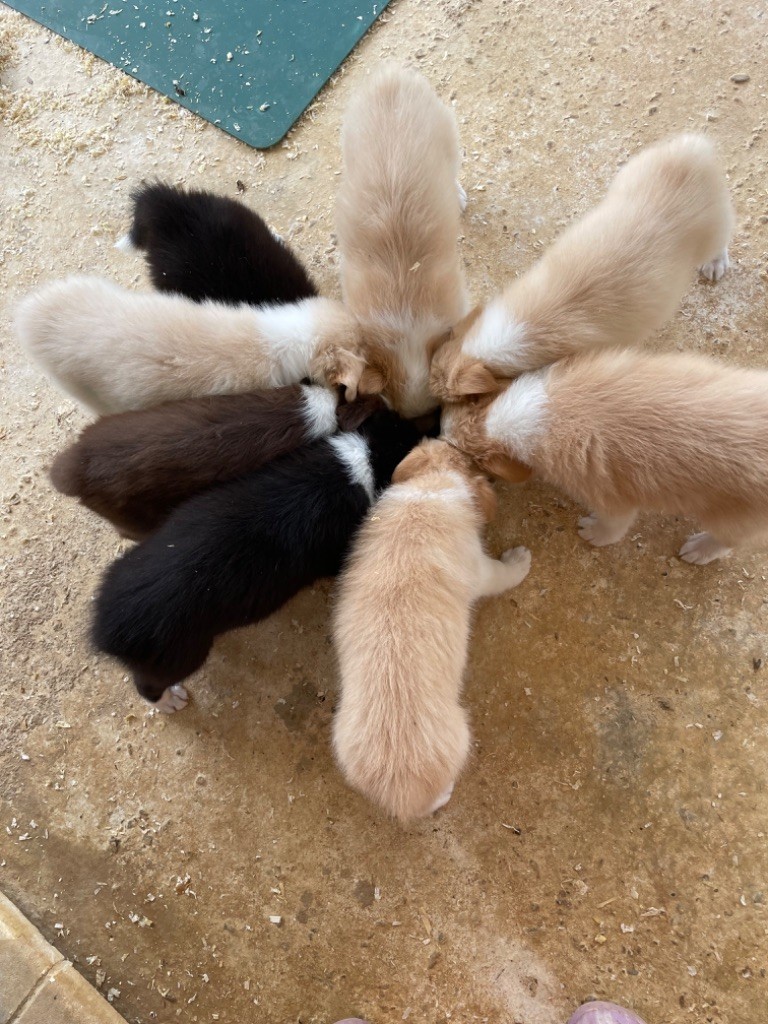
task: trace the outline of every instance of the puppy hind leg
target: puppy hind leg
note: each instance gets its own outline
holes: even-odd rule
[[[531,553],[526,547],[518,547],[504,552],[500,560],[493,559],[483,553],[479,569],[476,596],[481,597],[497,595],[520,584],[528,574],[531,563]]]
[[[715,283],[721,280],[730,267],[730,261],[727,246],[717,255],[711,260],[700,267],[699,272],[702,277],[711,282]]]
[[[616,515],[610,516],[595,512],[587,516],[580,518],[578,522],[579,528],[578,532],[580,537],[596,547],[606,546],[617,542],[623,538],[636,518],[636,509],[622,515]]]

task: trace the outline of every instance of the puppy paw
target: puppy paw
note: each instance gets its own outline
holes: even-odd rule
[[[580,537],[596,547],[608,546],[622,539],[627,528],[623,521],[619,525],[610,520],[603,520],[595,512],[578,520],[579,532]]]
[[[712,260],[700,267],[699,270],[700,275],[709,281],[714,282],[720,281],[730,267],[730,261],[727,248]]]
[[[705,565],[719,558],[729,555],[732,549],[724,545],[707,532],[701,532],[691,536],[681,548],[679,554],[680,558],[689,563],[699,565]]]
[[[269,228],[270,233],[276,241],[282,245],[285,245],[285,238],[273,229],[273,228]]]
[[[430,807],[426,813],[429,815],[434,813],[448,803],[452,795],[454,788],[454,783],[452,782],[438,797],[434,803]]]
[[[457,179],[456,184],[457,193],[461,213],[464,213],[466,209],[468,200],[467,194],[464,188]]]
[[[154,706],[160,713],[169,714],[182,710],[187,706],[189,698],[185,687],[181,684],[175,684],[166,689],[160,699]]]
[[[520,546],[515,548],[506,550],[501,556],[501,561],[510,568],[514,570],[515,582],[510,585],[514,586],[518,584],[527,576],[530,569],[532,557],[530,550],[523,546]]]

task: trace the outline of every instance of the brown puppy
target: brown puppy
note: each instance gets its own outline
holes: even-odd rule
[[[425,441],[400,463],[388,488],[373,507],[356,540],[340,583],[335,615],[334,637],[341,672],[341,696],[334,720],[333,739],[337,759],[350,785],[401,821],[428,814],[446,803],[469,752],[470,731],[460,697],[469,640],[471,606],[479,597],[497,594],[520,583],[530,567],[530,553],[524,548],[511,549],[498,561],[485,554],[481,537],[483,526],[496,510],[493,490],[466,455],[441,440]]]
[[[727,246],[734,219],[725,180],[710,142],[700,135],[682,135],[643,150],[619,171],[602,202],[567,229],[537,263],[484,308],[475,310],[454,330],[452,339],[436,351],[431,370],[431,390],[444,402],[498,391],[504,380],[587,349],[637,344],[672,317],[697,268],[711,280],[720,280],[728,265]]]
[[[345,385],[347,400],[354,400],[364,364],[358,350],[359,327],[338,301],[316,297],[289,304],[255,306],[194,301],[181,295],[131,291],[96,277],[73,277],[49,284],[28,296],[17,309],[16,326],[21,344],[31,359],[40,364],[60,388],[97,414],[147,408],[164,401],[211,394],[230,394],[282,386],[308,378],[328,386]]]
[[[342,130],[343,178],[337,201],[336,218],[344,300],[348,309],[359,319],[363,335],[363,350],[370,370],[360,385],[361,392],[382,391],[395,409],[409,417],[420,415],[439,404],[428,391],[430,340],[442,334],[466,313],[468,306],[462,268],[457,248],[461,213],[467,197],[457,182],[460,160],[457,128],[452,111],[439,99],[422,74],[389,64],[376,71],[350,102]]]
[[[486,471],[509,480],[522,480],[533,473],[593,511],[579,522],[581,536],[597,547],[621,540],[641,509],[692,516],[707,530],[690,537],[679,553],[685,561],[703,565],[728,553],[733,545],[758,542],[768,537],[768,372],[733,368],[700,356],[609,351],[584,354],[519,377],[498,397],[453,405],[442,414],[443,433],[471,455]]]
[[[159,527],[177,505],[211,486],[248,474],[308,442],[334,433],[337,427],[336,394],[319,386],[292,385],[270,391],[182,400],[147,410],[117,414],[98,420],[83,431],[77,442],[59,455],[51,468],[51,478],[58,491],[79,498],[83,505],[112,522],[121,534],[138,540]],[[340,407],[339,418],[342,429],[353,430],[370,414],[373,398]]]

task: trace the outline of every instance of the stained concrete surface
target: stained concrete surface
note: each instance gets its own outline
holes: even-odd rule
[[[129,1021],[329,1022],[353,1014],[380,1021],[558,1024],[590,994],[630,1004],[652,1024],[757,1024],[768,1008],[768,653],[765,551],[699,569],[673,557],[692,523],[644,516],[630,538],[612,550],[590,551],[575,535],[576,508],[542,487],[506,488],[488,542],[493,553],[520,542],[533,549],[533,570],[521,588],[479,607],[466,690],[475,735],[474,756],[445,812],[405,830],[383,819],[343,786],[328,750],[336,685],[329,633],[330,582],[309,589],[266,624],[224,637],[192,688],[192,707],[168,720],[148,713],[117,666],[90,653],[84,636],[95,584],[121,545],[108,527],[52,492],[44,469],[87,419],[25,363],[9,331],[9,304],[39,282],[74,271],[92,271],[146,289],[143,268],[110,248],[126,227],[127,193],[143,175],[238,194],[293,241],[326,294],[339,294],[332,214],[339,162],[338,131],[345,102],[380,58],[390,55],[420,67],[459,115],[469,199],[462,250],[473,294],[482,299],[526,268],[563,225],[594,202],[618,164],[639,146],[682,128],[708,131],[723,152],[738,214],[731,274],[719,286],[693,285],[676,320],[651,344],[661,349],[699,350],[745,365],[767,366],[766,13],[763,3],[495,2],[397,0],[282,146],[257,154],[22,18],[0,7],[0,189],[2,193],[2,549],[0,885]]]

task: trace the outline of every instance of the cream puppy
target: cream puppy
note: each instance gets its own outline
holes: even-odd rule
[[[452,111],[441,101],[422,75],[388,63],[374,73],[348,105],[342,131],[343,177],[337,200],[336,216],[343,296],[348,309],[359,318],[363,331],[366,359],[374,374],[360,389],[370,392],[372,379],[397,411],[409,417],[423,414],[438,405],[428,387],[432,342],[466,314],[468,303],[461,263],[457,250],[461,214],[467,198],[457,182],[460,160],[457,128]]]
[[[533,473],[593,511],[579,522],[581,537],[598,547],[622,540],[640,509],[691,516],[706,530],[690,537],[679,552],[683,560],[702,565],[730,553],[732,546],[759,542],[768,536],[768,371],[732,368],[701,356],[676,354],[654,355],[630,351],[587,353],[519,377],[498,397],[453,405],[443,415],[443,432],[490,473],[509,480],[522,480]]]
[[[340,666],[341,694],[332,729],[336,757],[349,784],[394,817],[404,820],[429,814],[447,802],[468,754],[471,733],[460,698],[470,631],[470,610],[474,601],[518,585],[529,571],[530,553],[524,548],[511,549],[498,561],[485,554],[481,538],[482,527],[495,511],[494,491],[465,455],[441,440],[428,440],[416,448],[397,468],[392,483],[372,508],[356,540],[338,590],[333,634]]]
[[[99,278],[82,276],[54,282],[29,295],[16,310],[16,328],[23,350],[64,390],[95,413],[113,413],[143,408],[173,399],[265,389],[297,382],[307,377],[330,386],[347,385],[347,398],[354,399],[365,367],[359,352],[357,325],[340,303],[325,298],[309,298],[288,305],[236,306],[213,302],[198,303],[175,294],[131,291]]]
[[[431,377],[431,390],[443,401],[498,391],[501,378],[510,378],[589,348],[637,344],[665,323],[676,310],[698,267],[710,280],[719,280],[728,266],[727,246],[734,219],[725,179],[709,140],[699,135],[681,135],[641,151],[619,171],[602,202],[565,231],[534,266],[483,309],[474,310],[434,356]]]

